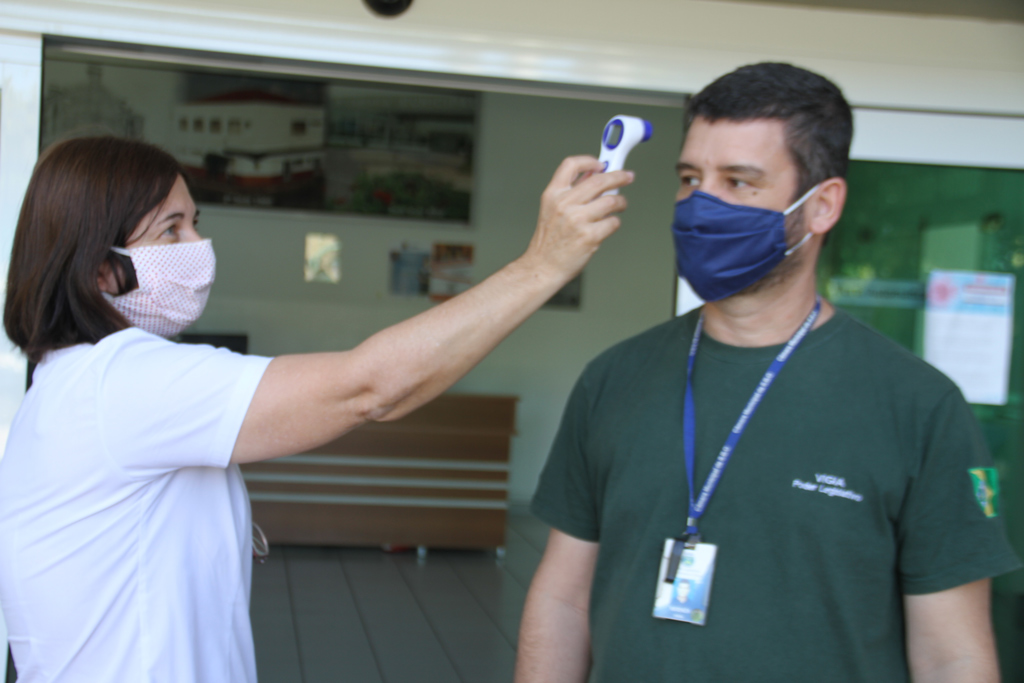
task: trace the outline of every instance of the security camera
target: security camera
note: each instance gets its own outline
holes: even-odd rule
[[[392,17],[400,15],[408,9],[414,0],[363,0],[367,7],[375,14],[386,17]]]

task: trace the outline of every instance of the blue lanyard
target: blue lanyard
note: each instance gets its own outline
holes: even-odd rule
[[[704,513],[737,444],[753,415],[773,382],[812,327],[820,312],[821,300],[819,296],[812,311],[773,361],[749,400],[720,451],[696,501],[694,499],[694,473],[696,420],[692,384],[694,363],[703,326],[704,318],[702,314],[697,324],[689,352],[683,426],[685,459],[689,490],[689,505],[686,534],[699,541],[697,523]]]

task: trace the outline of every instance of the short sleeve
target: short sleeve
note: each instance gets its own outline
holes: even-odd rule
[[[919,594],[937,592],[1011,571],[1022,566],[1007,539],[998,498],[998,477],[979,426],[966,402],[958,390],[953,389],[935,406],[924,427],[920,460],[911,475],[911,481],[898,523],[899,569],[903,594]]]
[[[577,383],[571,394],[547,462],[543,470],[531,506],[533,514],[552,527],[577,538],[588,541],[598,541],[600,533],[595,491],[587,457],[587,439],[589,411],[585,374]]]
[[[243,355],[203,345],[178,344],[138,331],[110,355],[98,382],[97,416],[101,437],[111,458],[125,470],[140,476],[156,476],[171,470],[192,466],[227,467],[243,420],[270,358]]]

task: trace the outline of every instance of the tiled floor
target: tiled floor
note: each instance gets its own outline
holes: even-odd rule
[[[322,548],[274,547],[267,563],[253,567],[252,618],[260,683],[511,683],[518,629],[527,588],[541,556],[547,537],[547,526],[524,514],[511,514],[507,536],[507,554],[500,564],[490,552],[431,551],[425,563],[418,563],[414,553],[387,554],[377,550]]]

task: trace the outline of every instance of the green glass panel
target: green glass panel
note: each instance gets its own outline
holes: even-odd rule
[[[932,269],[975,270],[1015,274],[1017,281],[1009,399],[1005,406],[974,405],[974,411],[980,421],[1000,474],[1003,496],[1002,506],[1011,540],[1019,555],[1024,556],[1024,459],[1022,455],[1022,415],[1024,315],[1021,280],[1024,275],[1024,175],[1023,171],[858,161],[852,162],[848,173],[849,195],[843,217],[831,232],[819,262],[819,288],[839,306],[917,354],[922,355],[924,285]],[[1024,652],[1018,652],[1024,633],[1024,570],[996,579],[993,583],[993,611],[1005,681],[1024,681]]]

